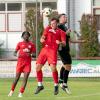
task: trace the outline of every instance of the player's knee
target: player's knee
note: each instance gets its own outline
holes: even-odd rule
[[[15,79],[18,80],[20,77],[20,75],[16,75]]]
[[[42,66],[38,64],[36,66],[36,70],[37,72],[41,70],[42,68]]]
[[[70,71],[71,69],[71,65],[66,65],[64,66],[65,70],[66,70]]]
[[[56,72],[57,71],[56,67],[51,67],[52,72]]]

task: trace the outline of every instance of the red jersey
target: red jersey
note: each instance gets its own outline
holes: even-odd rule
[[[59,42],[66,41],[66,36],[65,32],[58,28],[55,30],[54,30],[49,26],[44,30],[43,35],[44,37],[45,35],[45,41],[44,46],[47,46],[51,48],[57,49],[58,47],[58,43],[57,45],[56,40],[61,41]]]
[[[36,51],[35,46],[32,42],[28,41],[30,42],[21,41],[23,42],[19,42],[16,47],[16,52],[17,50],[19,54],[19,58],[20,57],[24,58],[31,57],[30,54]]]

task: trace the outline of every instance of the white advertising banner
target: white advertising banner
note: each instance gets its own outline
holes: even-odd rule
[[[96,66],[84,63],[80,63],[76,65],[74,65],[73,64],[72,69],[70,73],[70,77],[100,77],[100,65],[94,65]]]
[[[69,77],[100,77],[100,66],[98,63],[97,65],[95,64],[96,65],[89,64],[83,61],[79,61],[78,63],[74,64],[72,64],[72,68],[70,72]],[[0,61],[0,78],[6,78],[15,77],[16,69],[16,65],[17,61]],[[52,77],[51,69],[50,68],[47,63],[46,63],[44,67],[43,68],[43,76],[46,77]],[[36,65],[36,61],[32,61],[32,70],[30,74],[30,77],[36,77],[36,73],[35,69]],[[58,71],[59,72],[60,72],[60,68],[62,65],[61,61],[58,61],[57,67]]]

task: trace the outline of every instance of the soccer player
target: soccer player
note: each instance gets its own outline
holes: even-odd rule
[[[24,73],[24,77],[20,90],[18,97],[22,97],[22,95],[24,92],[27,82],[31,69],[31,56],[33,53],[34,51],[35,53],[35,46],[30,40],[29,42],[30,33],[26,31],[25,30],[22,34],[23,41],[18,43],[15,50],[14,54],[16,57],[18,51],[18,59],[16,69],[16,76],[14,81],[12,85],[10,93],[9,92],[8,96],[12,96],[14,92],[16,86],[20,77],[22,72]]]
[[[59,28],[64,31],[66,32],[66,39],[67,37],[66,42],[66,46],[62,47],[61,49],[61,46],[59,50],[58,50],[61,60],[63,64],[63,65],[60,70],[60,76],[59,83],[62,89],[69,94],[71,94],[71,91],[69,90],[67,82],[68,80],[69,73],[71,69],[72,59],[71,58],[70,51],[69,42],[76,43],[82,43],[86,41],[84,40],[75,40],[75,41],[70,39],[70,34],[71,30],[66,27],[67,19],[67,18],[66,14],[60,14],[59,17],[59,21],[58,28]]]
[[[57,95],[58,93],[58,73],[56,68],[57,58],[57,56],[58,46],[61,42],[64,47],[65,44],[66,36],[65,32],[60,29],[57,28],[57,22],[58,22],[56,18],[52,18],[50,22],[50,26],[49,26],[45,29],[41,38],[40,41],[43,45],[43,46],[42,50],[41,50],[36,62],[36,70],[37,76],[38,86],[35,92],[35,94],[38,94],[42,89],[43,91],[44,87],[42,83],[43,74],[42,73],[42,68],[43,66],[46,62],[47,61],[51,68],[52,74],[54,81],[54,95]]]

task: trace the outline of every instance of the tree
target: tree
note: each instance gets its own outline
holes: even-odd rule
[[[27,11],[26,15],[26,19],[25,26],[26,30],[30,32],[31,34],[31,40],[34,41],[32,42],[36,44],[36,9],[35,8],[31,8]],[[38,37],[38,41],[37,39],[38,43],[37,45],[38,47],[38,54],[41,48],[40,38],[43,31],[43,19],[41,15],[40,14],[39,8],[37,11],[37,18],[38,22],[37,26],[38,32],[37,31]]]
[[[85,13],[82,17],[80,24],[81,38],[86,40],[86,42],[81,44],[80,47],[80,56],[87,57],[92,57],[99,56],[99,46],[98,37],[96,25],[97,24],[96,19],[93,15],[85,15]]]

